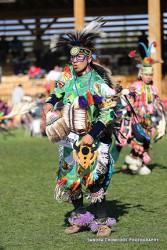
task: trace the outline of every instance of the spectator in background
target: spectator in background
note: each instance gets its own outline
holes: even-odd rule
[[[1,65],[4,65],[6,62],[7,55],[9,50],[9,43],[5,38],[5,36],[2,36],[0,42],[0,59]]]
[[[30,59],[26,52],[23,50],[22,50],[19,55],[15,58],[13,59],[14,73],[15,75],[22,74],[27,74],[28,70],[30,66]]]
[[[43,42],[40,35],[37,35],[36,40],[34,40],[33,47],[33,52],[36,60],[36,64],[39,65],[40,65],[41,61],[42,51],[43,53],[44,47]]]
[[[11,109],[7,104],[7,103],[3,101],[0,99],[0,117],[5,116],[3,115],[8,115],[10,113]],[[1,127],[1,126],[10,127],[12,124],[13,123],[9,120],[4,119],[0,121],[0,129]]]
[[[45,133],[45,118],[43,116],[43,106],[46,100],[46,98],[45,94],[41,93],[43,94],[39,94],[36,100],[35,99],[36,104],[36,108],[33,110],[31,110],[32,120],[33,118],[32,123],[30,127],[30,132],[31,136],[44,135]]]
[[[18,84],[20,85],[15,86],[12,93],[12,105],[16,104],[21,102],[24,96],[24,91],[21,84]]]
[[[0,99],[0,117],[4,115],[7,115],[11,110],[11,108],[7,105],[8,104]]]
[[[66,64],[67,60],[68,60],[70,59],[66,56],[63,50],[63,53],[61,49],[57,50],[59,51],[51,52],[50,47],[49,49],[45,49],[45,51],[43,52],[40,64],[40,66],[46,70],[47,72],[51,71],[54,67],[55,65]],[[66,59],[65,59],[66,57],[68,58]]]
[[[45,69],[43,69],[35,64],[32,64],[28,71],[28,76],[29,74],[30,79],[39,79],[44,78],[44,77],[46,73]]]
[[[2,72],[2,68],[3,66],[6,62],[6,58],[9,50],[9,46],[8,41],[5,40],[5,36],[2,36],[0,42],[0,82],[1,84]]]
[[[57,65],[54,67],[55,68],[50,71],[49,72],[46,77],[47,83],[46,81],[45,87],[47,94],[51,94],[50,93],[52,89],[51,85],[53,84],[54,86],[55,81],[56,81],[61,77],[62,69],[58,66],[60,65]]]
[[[58,66],[60,65],[55,65],[54,69],[50,71],[49,72],[47,75],[46,80],[51,81],[55,81],[59,79],[61,75],[62,71],[62,69]]]
[[[15,58],[20,55],[21,50],[22,52],[23,46],[22,41],[17,38],[17,36],[14,36],[13,40],[10,42],[10,49],[13,56],[13,58]]]

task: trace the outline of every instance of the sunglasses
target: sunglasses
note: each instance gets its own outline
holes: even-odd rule
[[[83,55],[79,55],[75,56],[71,56],[70,58],[70,61],[73,62],[75,58],[77,58],[75,59],[79,62],[83,62],[87,56]]]

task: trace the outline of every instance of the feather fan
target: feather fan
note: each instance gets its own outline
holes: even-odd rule
[[[36,108],[36,106],[35,102],[29,102],[27,103],[19,103],[14,105],[10,113],[4,116],[0,117],[0,120],[10,119],[14,117],[14,116],[21,115],[22,115],[28,112],[32,109]]]

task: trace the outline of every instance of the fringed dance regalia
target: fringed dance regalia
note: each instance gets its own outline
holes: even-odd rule
[[[110,234],[110,226],[115,223],[115,219],[108,218],[106,208],[106,203],[105,194],[111,178],[113,170],[112,160],[109,153],[111,144],[111,132],[108,137],[107,127],[115,120],[115,113],[113,109],[117,104],[115,97],[115,91],[108,72],[100,65],[92,61],[88,66],[88,72],[78,75],[72,66],[65,66],[64,70],[60,79],[56,82],[56,86],[46,103],[56,105],[56,110],[60,103],[62,105],[61,113],[57,114],[53,112],[47,115],[47,123],[46,132],[51,142],[60,142],[60,155],[59,168],[57,173],[55,194],[56,200],[60,202],[64,200],[69,201],[73,204],[74,209],[69,220],[71,227],[65,231],[69,234],[78,232],[82,226],[89,226],[94,232],[97,231],[99,236],[106,236]],[[71,48],[70,52],[72,61],[75,57],[79,61],[83,58],[90,58],[91,54],[96,52],[94,45],[94,39],[101,37],[102,33],[99,29],[104,23],[102,19],[98,18],[90,23],[88,26],[81,31],[74,34],[64,34],[55,36],[51,45],[52,48],[68,44]],[[94,205],[95,212],[94,216],[87,211],[83,203],[84,194],[83,189],[85,185],[87,192],[87,196]],[[93,140],[93,145],[81,145],[80,142],[85,135],[89,135]]]
[[[150,148],[150,142],[152,138],[156,133],[157,130],[159,134],[156,140],[160,138],[162,131],[162,135],[164,134],[166,123],[165,123],[163,106],[158,95],[158,90],[156,85],[151,81],[146,84],[142,79],[142,75],[152,75],[153,71],[152,64],[159,61],[153,60],[150,56],[150,52],[151,46],[146,51],[148,56],[142,61],[142,67],[139,73],[139,79],[132,84],[129,89],[129,94],[125,98],[126,105],[125,110],[128,111],[124,113],[124,118],[122,121],[121,129],[119,134],[120,146],[129,145],[132,149],[131,154],[125,157],[125,163],[123,167],[126,169],[127,167],[135,174],[149,174],[151,171],[146,166],[151,160],[149,152]],[[130,55],[136,56],[133,50]],[[150,46],[154,45],[153,42]]]
[[[148,153],[149,149],[150,139],[155,135],[156,131],[155,127],[157,122],[159,121],[159,116],[158,118],[156,112],[162,113],[162,108],[160,100],[158,96],[158,91],[156,86],[153,82],[147,85],[141,80],[138,80],[133,83],[130,88],[130,92],[127,97],[129,101],[129,105],[127,105],[127,112],[132,114],[129,116],[125,116],[124,123],[122,123],[121,132],[125,137],[119,137],[120,141],[125,145],[129,142],[129,146],[133,148],[135,152],[139,155],[142,160],[143,164],[148,164],[150,160],[150,157]],[[137,131],[141,135],[137,137]],[[131,107],[133,108],[134,112],[132,112]],[[140,137],[142,137],[141,139],[140,141]],[[159,108],[159,110],[156,109]]]
[[[81,147],[75,143],[76,139],[78,144],[85,133],[89,133],[94,138],[98,132],[105,128],[114,118],[113,106],[115,106],[115,102],[111,102],[115,93],[93,69],[87,74],[77,77],[75,73],[71,67],[66,66],[65,70],[57,84],[57,88],[52,92],[52,96],[58,100],[63,102],[62,116],[69,129],[70,135],[60,142],[64,146],[60,148],[60,157],[59,168],[56,180],[56,198],[58,201],[69,200],[69,201],[78,199],[83,196],[81,185],[85,185],[90,191],[89,197],[93,203],[99,202],[103,199],[111,178],[113,170],[113,166],[109,154],[111,143],[111,138],[106,138],[102,135],[96,138],[92,147]],[[67,144],[66,141],[71,141],[72,143]],[[94,188],[94,183],[96,183],[96,188]],[[110,98],[110,102],[106,100]]]

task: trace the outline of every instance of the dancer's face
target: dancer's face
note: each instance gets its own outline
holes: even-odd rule
[[[86,56],[81,54],[76,55],[78,56],[72,56],[71,58],[71,62],[76,73],[82,73],[86,72],[86,73],[90,71],[89,68],[89,64],[91,61],[91,57]]]
[[[149,84],[152,80],[153,78],[153,74],[142,74],[142,79],[145,84]]]

